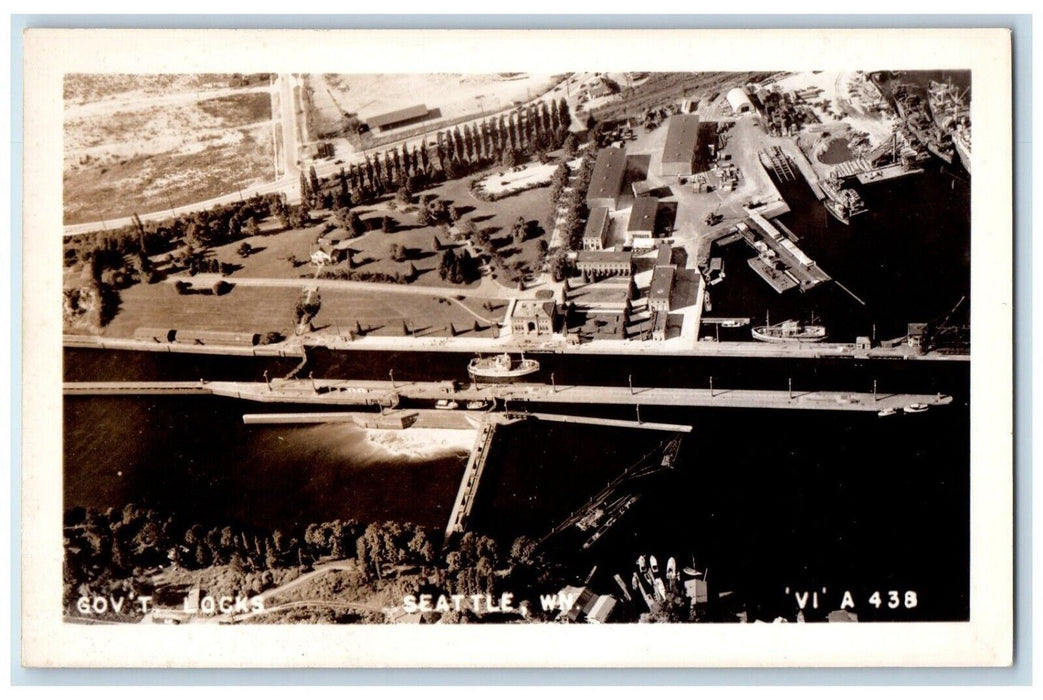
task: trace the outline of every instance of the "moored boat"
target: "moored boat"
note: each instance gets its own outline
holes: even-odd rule
[[[455,401],[445,399],[441,399],[436,402],[435,407],[436,409],[445,410],[454,410],[459,408],[459,403]]]
[[[774,325],[755,326],[752,330],[752,336],[757,340],[768,342],[820,342],[827,338],[827,330],[825,326],[808,324],[795,320],[787,320]]]
[[[539,363],[535,360],[522,357],[516,361],[508,353],[485,358],[480,357],[472,359],[468,365],[468,371],[470,376],[475,379],[479,379],[491,382],[509,382],[534,373],[538,371],[540,367]]]
[[[909,413],[919,413],[927,411],[929,409],[929,405],[927,404],[917,402],[909,405],[904,410]]]

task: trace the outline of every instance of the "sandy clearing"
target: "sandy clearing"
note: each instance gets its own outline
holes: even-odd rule
[[[518,172],[513,172],[509,169],[491,173],[480,181],[480,187],[490,194],[500,194],[524,189],[533,186],[538,183],[549,181],[558,164],[553,163],[531,165],[521,168]]]
[[[454,118],[476,113],[490,113],[509,108],[514,101],[527,101],[554,85],[551,75],[512,74],[373,74],[325,75],[323,81],[332,94],[337,105],[349,112],[359,114],[363,120],[376,115],[421,103],[441,112],[441,118]]]

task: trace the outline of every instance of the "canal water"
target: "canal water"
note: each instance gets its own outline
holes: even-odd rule
[[[759,616],[794,615],[784,587],[817,586],[858,589],[865,598],[876,588],[918,590],[920,605],[912,611],[865,611],[885,619],[964,619],[968,609],[968,363],[885,362],[879,367],[901,369],[916,363],[922,385],[937,385],[954,396],[954,404],[922,414],[881,418],[873,414],[803,411],[641,407],[641,419],[692,425],[675,469],[645,479],[633,489],[641,498],[612,531],[587,552],[572,552],[568,557],[580,579],[596,564],[595,586],[613,591],[613,572],[627,580],[639,553],[653,553],[710,568],[714,591],[735,591]],[[445,526],[463,469],[470,432],[429,445],[375,441],[353,426],[244,426],[241,414],[309,410],[316,407],[240,403],[218,397],[67,397],[64,408],[65,506],[121,507],[130,501],[217,525],[299,528],[311,522],[339,518],[408,520],[439,529]],[[526,422],[503,429],[478,495],[472,526],[508,542],[523,534],[538,538],[636,460],[662,443],[666,436],[654,431]],[[91,351],[69,350],[66,375],[85,380],[92,366],[128,365],[146,353],[116,353],[123,361],[99,360]],[[620,380],[623,367],[609,358],[594,358],[579,371]],[[750,360],[733,360],[732,376],[742,378],[744,364],[758,382],[772,371]],[[633,409],[585,407],[587,414],[634,419]],[[375,354],[352,358],[357,372],[381,359]],[[825,383],[842,381],[840,368],[824,372]],[[193,370],[211,370],[194,358]]]
[[[967,323],[970,309],[969,177],[956,166],[946,170],[928,163],[924,173],[900,180],[859,188],[870,211],[843,225],[829,214],[802,178],[789,182],[775,182],[792,211],[778,219],[798,237],[798,246],[835,280],[803,293],[795,289],[779,295],[748,266],[747,260],[756,254],[742,240],[721,248],[715,245],[711,254],[724,258],[726,279],[710,288],[712,316],[753,318],[753,324],[777,323],[791,318],[808,322],[813,318],[827,327],[830,339],[850,343],[858,336],[874,336],[879,340],[904,336],[907,322],[941,321],[964,296],[965,300],[949,320],[953,324]],[[720,340],[750,340],[750,328],[720,329]],[[713,329],[702,329],[702,336],[715,335]]]

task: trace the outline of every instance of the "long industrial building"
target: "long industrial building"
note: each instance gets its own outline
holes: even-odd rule
[[[699,116],[691,114],[677,114],[670,117],[668,121],[668,128],[660,166],[660,176],[665,177],[689,175],[693,174],[697,158],[699,123]]]
[[[613,210],[618,207],[619,198],[625,173],[626,157],[624,149],[620,148],[604,148],[599,151],[587,191],[586,200],[588,208],[592,210],[598,207],[606,207]]]
[[[369,126],[382,132],[423,121],[428,117],[430,111],[426,105],[421,104],[369,117],[365,120]]]

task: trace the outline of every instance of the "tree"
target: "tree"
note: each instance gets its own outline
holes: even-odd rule
[[[252,248],[249,243],[244,241],[240,245],[237,249],[237,253],[239,256],[244,258],[249,256],[252,252]]]
[[[412,194],[408,186],[401,186],[396,193],[396,200],[403,206],[411,204],[412,198]]]
[[[356,211],[351,211],[349,217],[349,224],[352,234],[357,237],[365,233],[367,229],[365,224],[359,215]]]
[[[563,96],[559,101],[558,107],[559,111],[559,123],[567,129],[571,124],[571,117],[566,99]]]
[[[316,194],[320,192],[320,184],[314,165],[309,167],[309,180],[310,190],[312,194]]]
[[[426,226],[431,224],[431,213],[427,206],[421,206],[417,212],[417,223],[421,226]]]
[[[392,233],[395,229],[395,220],[389,216],[384,216],[382,222],[382,231],[385,233]]]
[[[564,144],[564,153],[567,158],[573,158],[578,151],[578,139],[575,134],[570,132],[566,137]]]

